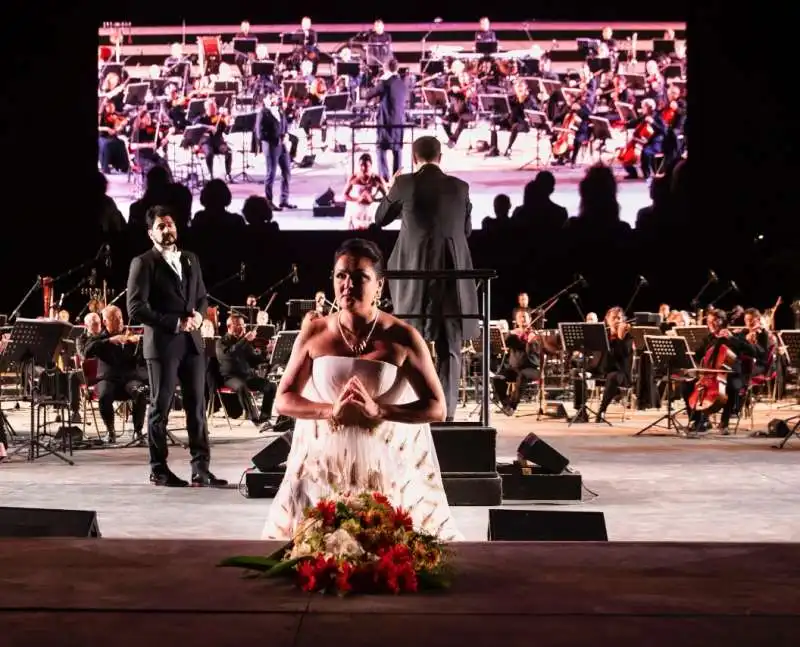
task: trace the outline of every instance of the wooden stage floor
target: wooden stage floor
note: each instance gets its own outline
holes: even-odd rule
[[[547,164],[549,141],[542,139],[540,143],[540,166],[534,162],[536,142],[534,135],[521,135],[513,156],[486,159],[483,154],[469,152],[469,137],[466,133],[456,149],[444,149],[442,166],[445,171],[456,175],[469,183],[473,205],[473,228],[480,228],[482,220],[493,213],[492,203],[496,194],[507,193],[515,207],[521,204],[524,185],[534,177],[539,168],[549,168],[556,177],[556,188],[552,200],[566,207],[571,217],[577,214],[579,201],[578,184],[588,165],[597,158],[588,156],[579,158],[582,162],[574,169],[567,167],[551,167]],[[312,211],[314,200],[331,187],[339,200],[351,172],[353,160],[352,152],[334,153],[329,149],[324,152],[318,150],[315,164],[310,168],[292,170],[291,201],[299,207],[297,211],[276,213],[275,219],[284,230],[336,230],[344,228],[340,218],[314,218]],[[233,173],[237,183],[230,186],[234,198],[229,210],[239,213],[245,199],[251,195],[264,195],[265,164],[262,156],[248,155],[248,179],[236,178],[245,163],[243,153],[235,152]],[[615,169],[619,182],[618,199],[620,203],[622,220],[634,227],[638,210],[650,204],[648,185],[642,180],[632,181],[623,179],[623,170],[617,164]],[[135,182],[129,182],[127,175],[111,174],[109,178],[109,194],[127,219],[130,202],[137,198]],[[169,157],[174,169],[185,163],[185,153],[170,146]],[[356,142],[358,150],[356,158],[363,152],[374,153],[374,146]],[[350,129],[339,128],[339,139],[350,146]],[[231,135],[231,146],[234,151],[240,151],[242,135]],[[409,170],[411,162],[409,144],[405,151],[404,169]],[[214,165],[218,177],[223,173],[222,160],[217,160]],[[193,211],[200,211],[199,195],[196,191]],[[486,139],[489,135],[476,131],[475,139]],[[416,130],[414,136],[435,133],[431,131]],[[330,143],[334,137],[332,128],[329,132]],[[505,140],[501,134],[500,145],[504,146]],[[276,195],[279,188],[279,178],[275,186]],[[399,224],[394,224],[389,229],[399,228]],[[244,146],[249,150],[249,140]]]
[[[583,475],[584,485],[599,496],[586,492],[583,502],[557,504],[505,501],[503,506],[521,509],[554,508],[604,512],[610,541],[800,542],[800,486],[799,439],[792,440],[783,451],[774,450],[775,439],[749,437],[749,420],[735,436],[710,435],[695,440],[671,435],[632,435],[657,417],[658,412],[635,412],[623,423],[617,404],[609,410],[614,427],[592,424],[568,426],[563,420],[535,419],[533,404],[523,403],[517,417],[510,419],[500,414],[492,416],[492,423],[498,430],[498,459],[512,461],[521,438],[532,430],[570,459],[572,467]],[[147,449],[141,448],[75,451],[75,467],[48,456],[30,464],[19,457],[0,466],[0,505],[96,510],[104,538],[252,540],[259,538],[271,499],[247,499],[234,489],[222,490],[152,488],[148,483]],[[213,471],[236,484],[267,440],[250,422],[234,421],[230,431],[220,413],[211,418]],[[453,507],[454,518],[468,541],[481,541],[487,537],[488,509],[483,507]],[[792,416],[792,409],[771,409],[761,402],[756,408],[754,430],[765,430],[770,418]],[[188,451],[172,447],[169,462],[178,475],[189,476]],[[13,411],[3,404],[13,427],[24,434],[28,426],[26,411]],[[462,420],[474,407],[470,407],[458,410]],[[87,427],[87,436],[96,433],[93,426]]]

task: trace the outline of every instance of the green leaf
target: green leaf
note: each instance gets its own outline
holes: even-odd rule
[[[267,577],[273,577],[285,574],[286,572],[294,569],[297,564],[310,558],[310,555],[289,560],[279,562],[266,572]]]
[[[271,554],[266,557],[277,562],[282,560],[286,552],[292,548],[295,542],[291,541]]]
[[[441,574],[433,574],[427,571],[419,571],[416,575],[420,588],[429,589],[446,589],[451,586],[451,582],[448,577]]]
[[[271,571],[274,567],[280,563],[279,561],[270,557],[260,556],[237,556],[222,560],[218,565],[221,567],[234,567],[265,572]]]

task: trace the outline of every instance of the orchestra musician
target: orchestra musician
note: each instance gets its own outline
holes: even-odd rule
[[[318,46],[318,37],[316,32],[312,27],[312,22],[309,16],[302,17],[300,28],[297,33],[298,43],[301,48],[301,53],[303,58],[312,62],[312,68],[311,73],[316,74],[320,53]]]
[[[376,19],[370,32],[367,38],[367,64],[372,65],[372,64],[383,65],[392,57],[392,40],[390,35],[385,32],[385,27],[384,22],[380,19]]]
[[[138,164],[141,169],[142,175],[146,176],[150,169],[157,165],[164,168],[172,183],[172,173],[166,159],[158,152],[165,149],[168,142],[167,136],[169,132],[168,127],[154,124],[152,116],[148,109],[143,109],[134,121],[131,133],[131,146]]]
[[[97,367],[95,391],[97,395],[100,414],[106,429],[106,442],[112,444],[116,443],[114,401],[131,401],[134,437],[141,439],[147,404],[147,373],[142,352],[139,335],[132,334],[125,327],[121,310],[112,304],[103,310],[103,331],[88,339],[85,346],[85,358],[97,358]]]
[[[665,133],[663,143],[664,163],[667,168],[671,168],[681,157],[683,150],[683,131],[686,114],[685,102],[681,98],[681,89],[674,84],[667,87],[665,105],[660,112],[665,129]]]
[[[604,354],[601,365],[600,371],[605,377],[605,384],[600,406],[597,412],[596,422],[602,422],[608,407],[618,395],[621,389],[630,387],[632,378],[633,338],[630,332],[630,326],[624,320],[624,310],[619,307],[612,307],[606,312],[605,321],[609,337],[609,352]]]
[[[256,330],[246,331],[244,319],[239,313],[233,313],[228,317],[227,334],[217,340],[216,351],[220,372],[225,386],[237,394],[244,409],[253,423],[261,426],[260,432],[268,431],[272,428],[271,421],[272,409],[276,392],[275,384],[256,374],[256,368],[268,361],[264,353],[252,346],[256,336]],[[261,407],[257,407],[251,396],[251,392],[262,393]]]
[[[491,28],[491,24],[489,18],[484,16],[479,19],[479,28],[475,35],[475,43],[479,43],[498,42],[497,36]]]
[[[745,309],[744,318],[745,327],[738,335],[744,338],[746,342],[753,346],[754,353],[750,376],[763,375],[767,373],[770,367],[767,364],[769,360],[770,340],[770,336],[768,330],[764,328],[762,315],[758,309],[754,308]]]
[[[98,126],[98,152],[100,168],[104,174],[109,174],[112,167],[122,173],[128,173],[130,162],[126,143],[120,136],[128,123],[128,119],[117,112],[114,101],[105,100],[102,106]]]
[[[474,94],[474,89],[469,74],[465,71],[463,62],[456,60],[451,67],[451,71],[456,75],[450,78],[449,101],[448,110],[442,122],[442,126],[448,138],[448,147],[454,147],[467,124],[474,119],[472,111],[472,98]],[[455,131],[452,130],[452,124],[456,124]]]
[[[653,99],[643,99],[641,106],[641,116],[627,123],[627,128],[634,130],[632,143],[640,149],[639,154],[640,167],[644,178],[648,179],[655,170],[655,155],[661,152],[665,131],[664,123]],[[635,165],[632,160],[624,165],[625,170],[629,179],[636,179],[638,175]]]
[[[272,211],[280,211],[284,209],[296,209],[295,205],[289,203],[291,170],[291,163],[288,145],[288,123],[286,115],[282,108],[280,96],[271,92],[264,97],[263,105],[257,116],[255,128],[255,133],[260,139],[266,162],[265,195]],[[281,173],[280,203],[276,204],[273,199],[273,188],[278,168]]]
[[[219,109],[214,99],[207,99],[204,104],[205,112],[196,118],[192,124],[197,125],[206,125],[208,132],[201,144],[201,149],[206,160],[206,164],[211,178],[214,179],[213,161],[217,155],[222,155],[224,159],[226,179],[229,183],[233,183],[232,172],[232,153],[225,139],[225,131],[227,130],[229,118],[226,111]]]
[[[126,85],[122,83],[119,75],[115,72],[109,72],[104,78],[102,82],[99,94],[99,98],[104,99],[104,103],[113,103],[116,112],[121,114],[124,110],[125,104],[124,96]]]
[[[88,342],[95,337],[101,334],[103,330],[101,316],[96,312],[88,312],[84,318],[84,322],[85,330],[76,338],[76,352],[80,358],[85,358],[86,354],[85,350]]]
[[[530,313],[523,310],[516,310],[515,328],[508,333],[505,342],[508,352],[504,361],[497,374],[493,379],[493,386],[495,397],[502,407],[503,413],[508,416],[513,416],[520,401],[522,386],[528,382],[538,380],[540,376],[540,360],[538,338],[532,329],[532,321]]]
[[[505,156],[510,156],[512,148],[520,132],[526,133],[530,130],[525,112],[527,110],[538,110],[537,102],[530,93],[527,83],[523,80],[518,80],[514,85],[514,94],[509,100],[510,113],[497,124],[497,128],[492,128],[490,136],[490,150],[487,156],[499,156],[499,151],[497,129],[510,130],[510,134]]]
[[[741,359],[744,356],[755,357],[757,353],[755,346],[749,342],[746,338],[732,334],[728,327],[728,320],[727,313],[722,310],[713,310],[707,313],[706,320],[709,334],[695,354],[695,360],[700,363],[710,351],[722,345],[727,346],[736,356],[736,360],[729,365],[730,372],[727,376],[725,389],[727,398],[720,415],[720,429],[723,434],[727,434],[730,416],[738,412],[740,404],[740,394],[745,384]],[[690,413],[690,429],[700,432],[708,430],[708,421],[707,416],[700,412],[693,410],[688,401],[698,380],[691,380],[683,383],[682,390],[687,409]]]
[[[386,181],[401,170],[402,162],[403,136],[404,129],[406,101],[408,90],[404,80],[399,77],[398,72],[399,65],[397,60],[393,58],[386,62],[383,75],[376,85],[365,93],[364,100],[369,101],[375,98],[380,99],[376,121],[378,126],[377,140],[377,153],[379,174]],[[387,158],[387,151],[391,151],[393,159],[392,169],[390,174]]]

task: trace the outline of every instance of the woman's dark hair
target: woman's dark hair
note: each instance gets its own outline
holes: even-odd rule
[[[362,164],[366,162],[372,164],[372,156],[368,153],[364,153],[360,156],[359,161],[359,163]]]
[[[358,259],[363,258],[370,260],[378,277],[382,277],[384,272],[384,257],[378,246],[373,242],[365,239],[357,238],[353,238],[343,242],[336,251],[334,257],[334,265],[340,257],[347,255]]]

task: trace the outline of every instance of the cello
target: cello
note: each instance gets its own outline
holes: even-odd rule
[[[563,120],[560,133],[552,145],[552,156],[559,157],[564,155],[571,151],[574,147],[575,137],[579,126],[582,120],[576,111],[571,111]]]
[[[655,130],[652,124],[644,119],[636,128],[630,141],[620,151],[618,155],[618,160],[625,166],[634,166],[639,162],[643,149],[655,134]]]
[[[727,377],[738,357],[724,342],[726,337],[718,336],[707,350],[703,358],[700,362],[700,374],[692,392],[687,400],[690,410],[709,415],[721,410],[727,404]]]

